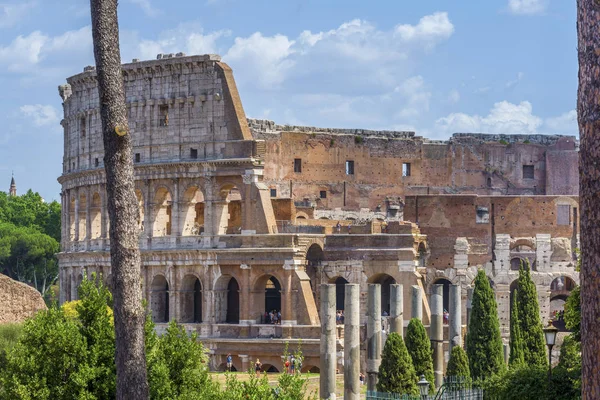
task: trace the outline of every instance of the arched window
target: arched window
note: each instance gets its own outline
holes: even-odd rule
[[[168,283],[163,275],[158,275],[154,277],[151,286],[151,306],[153,321],[159,323],[169,322],[169,287]]]

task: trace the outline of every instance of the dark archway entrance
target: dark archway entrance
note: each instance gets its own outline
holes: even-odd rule
[[[193,300],[194,308],[193,312],[194,316],[194,323],[202,323],[202,298],[201,283],[197,278],[194,284],[193,295]]]
[[[230,278],[227,289],[227,304],[226,323],[239,324],[239,284],[235,278]]]
[[[345,286],[348,282],[347,280],[341,277],[339,277],[335,280],[336,290],[336,310],[344,310],[345,300]]]
[[[443,309],[447,311],[449,311],[449,291],[451,284],[450,280],[444,279],[439,279],[434,282],[434,284],[439,284],[443,285]]]
[[[153,280],[151,286],[151,305],[152,315],[154,322],[161,323],[169,321],[169,286],[165,277],[161,275],[157,275]]]
[[[273,310],[277,311],[281,311],[281,285],[275,277],[271,276],[266,283],[265,294],[265,311],[269,312]]]
[[[372,276],[368,281],[370,283],[381,284],[381,309],[382,315],[390,315],[390,305],[391,301],[390,292],[390,284],[396,284],[396,280],[391,276],[383,273]]]
[[[180,294],[180,321],[184,323],[202,323],[202,312],[203,300],[202,285],[199,279],[193,275],[186,275],[182,282],[182,288]]]

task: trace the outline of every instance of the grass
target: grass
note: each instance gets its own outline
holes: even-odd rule
[[[0,352],[5,351],[10,351],[14,346],[17,342],[23,330],[23,324],[0,324]]]

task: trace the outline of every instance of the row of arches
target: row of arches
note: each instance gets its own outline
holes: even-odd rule
[[[185,275],[180,290],[172,291],[165,276],[159,274],[153,278],[150,288],[150,305],[153,321],[159,323],[169,322],[172,318],[170,313],[172,309],[171,303],[178,295],[179,313],[178,322],[187,323],[201,323],[206,321],[206,312],[211,297],[207,295],[199,278],[194,275]],[[240,286],[236,278],[228,276],[224,276],[219,279],[213,292],[214,298],[214,323],[225,323],[238,324],[240,320]],[[256,291],[264,290],[264,312],[276,311],[281,313],[281,285],[278,279],[268,274],[256,282]]]

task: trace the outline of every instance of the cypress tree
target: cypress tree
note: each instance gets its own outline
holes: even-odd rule
[[[430,383],[432,390],[434,383],[434,375],[432,353],[431,345],[424,326],[419,318],[412,318],[409,323],[406,334],[406,346],[411,357],[417,376],[424,375]]]
[[[402,338],[398,333],[394,332],[389,334],[384,347],[381,364],[379,368],[377,390],[381,392],[404,394],[418,394],[417,381],[417,376],[410,356]]]
[[[519,309],[517,301],[517,296],[518,290],[515,290],[512,300],[510,318],[510,351],[509,366],[514,367],[524,364],[524,359],[523,344],[520,330]]]
[[[446,376],[451,377],[462,377],[469,381],[470,377],[469,363],[467,355],[463,348],[459,346],[454,346],[452,349],[446,372]]]
[[[526,261],[521,264],[519,271],[517,301],[520,326],[520,334],[522,339],[523,347],[524,362],[528,365],[547,366],[545,341],[540,316],[538,297],[535,285],[531,278],[530,274],[529,263]]]
[[[471,377],[476,380],[479,379],[485,379],[493,375],[501,372],[505,370],[505,365],[503,355],[503,346],[501,337],[497,312],[497,306],[494,293],[486,276],[484,270],[479,270],[475,280],[474,290],[472,302],[472,310],[471,317],[466,338],[466,350],[469,362]]]

